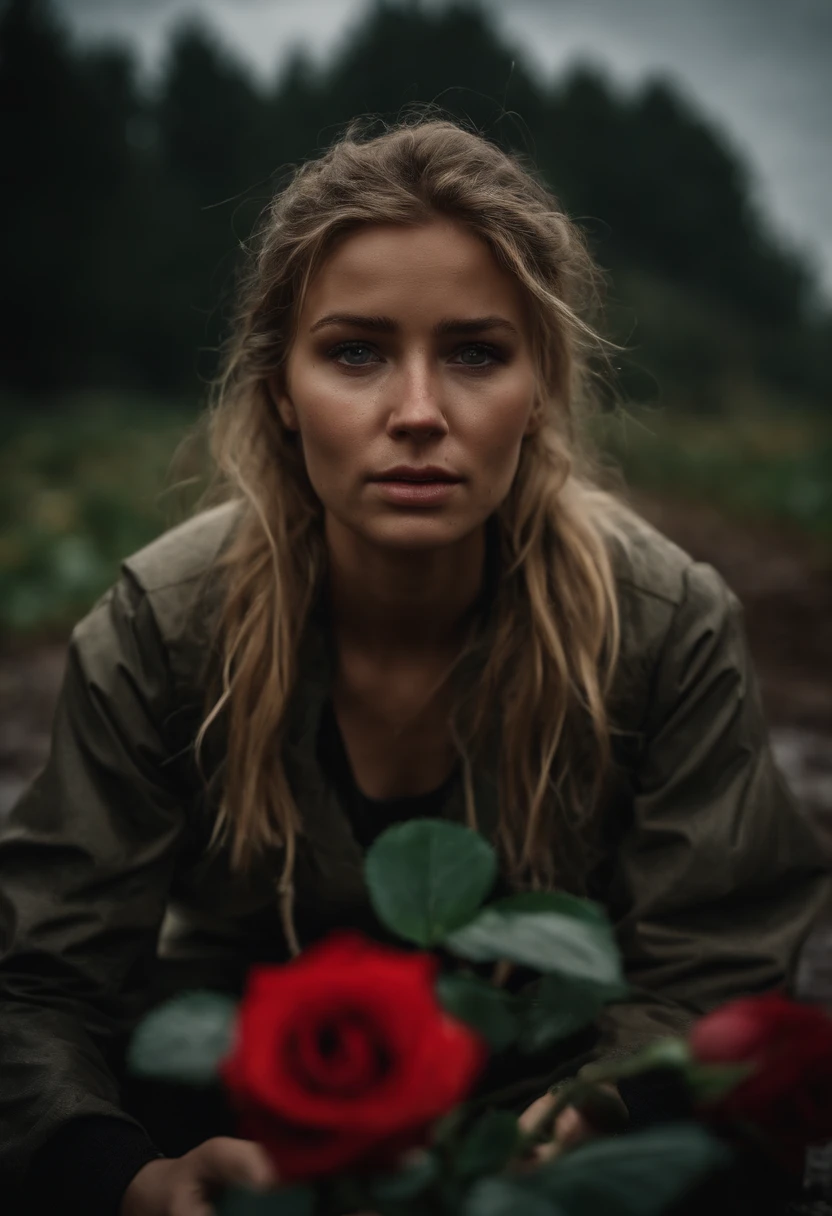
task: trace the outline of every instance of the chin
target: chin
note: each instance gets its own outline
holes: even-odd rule
[[[458,520],[442,519],[438,512],[431,517],[425,512],[422,518],[403,517],[376,522],[371,526],[358,529],[367,542],[386,549],[421,551],[457,544],[479,527],[481,523]]]

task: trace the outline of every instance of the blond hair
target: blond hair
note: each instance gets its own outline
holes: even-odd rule
[[[500,264],[516,278],[529,301],[537,376],[536,431],[524,439],[512,489],[496,512],[500,565],[488,650],[474,687],[460,688],[449,725],[462,760],[468,819],[476,824],[471,769],[481,755],[495,705],[501,712],[498,841],[507,873],[518,884],[547,887],[561,877],[569,843],[585,829],[609,762],[610,734],[606,701],[619,646],[615,585],[603,533],[615,502],[598,490],[579,451],[579,420],[590,399],[590,357],[602,344],[587,319],[598,276],[580,233],[532,171],[479,135],[448,121],[417,119],[372,136],[355,124],[322,156],[301,166],[271,204],[259,234],[209,423],[212,454],[226,493],[241,503],[240,520],[223,562],[228,574],[219,621],[222,660],[221,686],[209,700],[196,747],[220,712],[227,716],[227,754],[217,834],[229,840],[233,865],[245,867],[259,850],[284,848],[283,894],[288,897],[298,835],[304,830],[281,757],[301,638],[327,566],[322,505],[310,485],[296,436],[281,423],[268,383],[284,369],[304,291],[338,238],[363,225],[380,224],[418,225],[440,216],[453,218],[487,243]],[[456,670],[479,644],[475,628],[452,667]]]

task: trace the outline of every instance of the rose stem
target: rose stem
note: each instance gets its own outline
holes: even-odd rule
[[[506,959],[500,959],[495,965],[490,978],[490,982],[494,987],[499,988],[504,987],[514,969],[514,964],[510,961]]]

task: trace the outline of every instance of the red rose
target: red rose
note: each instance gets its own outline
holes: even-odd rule
[[[406,1149],[426,1142],[431,1123],[458,1103],[468,1092],[485,1057],[485,1046],[466,1026],[451,1019],[439,1006],[434,990],[437,961],[429,955],[381,947],[352,934],[335,934],[285,966],[254,967],[239,1010],[234,1047],[220,1070],[232,1101],[241,1115],[241,1132],[265,1145],[283,1180],[297,1181],[345,1169],[389,1165]]]
[[[780,1150],[785,1162],[799,1168],[806,1145],[832,1139],[832,1020],[819,1008],[795,1003],[776,993],[736,1000],[701,1019],[694,1027],[689,1040],[693,1056],[701,1063],[750,1063],[755,1071],[709,1109],[717,1119],[754,1125]]]

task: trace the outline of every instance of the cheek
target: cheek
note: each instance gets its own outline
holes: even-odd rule
[[[534,386],[530,378],[523,377],[518,383],[478,401],[470,416],[470,442],[481,458],[493,469],[513,469],[517,461],[521,444],[534,400]]]
[[[307,411],[303,423],[304,446],[308,454],[331,463],[344,463],[348,461],[351,447],[356,437],[355,418],[328,403],[325,409]]]
[[[297,385],[294,396],[308,472],[314,483],[316,473],[325,475],[349,469],[366,449],[367,412],[353,401],[342,400],[322,378],[310,376]]]

